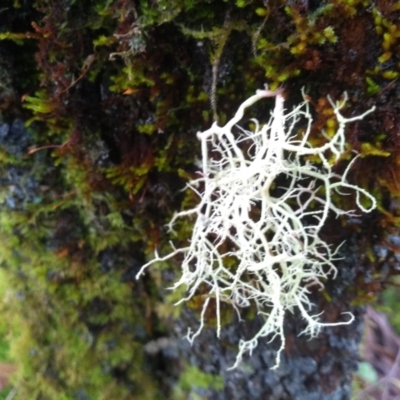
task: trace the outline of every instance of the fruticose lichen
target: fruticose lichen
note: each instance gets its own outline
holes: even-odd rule
[[[188,339],[192,342],[205,325],[205,313],[213,297],[216,304],[217,336],[221,330],[220,303],[225,302],[232,304],[240,316],[239,308],[254,305],[266,321],[253,339],[240,341],[235,367],[239,364],[244,353],[253,351],[261,337],[279,337],[282,343],[277,353],[275,368],[279,365],[280,355],[285,346],[284,327],[285,313],[297,309],[308,325],[303,332],[314,338],[322,327],[349,324],[355,318],[348,312],[349,318],[333,323],[322,323],[319,315],[311,315],[313,307],[308,295],[312,286],[323,287],[323,282],[331,275],[335,278],[337,270],[333,262],[338,259],[336,250],[319,236],[331,211],[337,215],[355,216],[355,210],[343,210],[332,202],[333,193],[345,196],[355,191],[357,205],[362,212],[369,212],[376,207],[376,199],[365,190],[347,181],[347,175],[357,156],[350,161],[342,176],[334,171],[334,165],[346,151],[344,131],[347,123],[363,119],[373,108],[358,116],[346,118],[339,113],[345,102],[335,104],[330,100],[338,122],[338,129],[332,138],[326,135],[326,145],[312,148],[308,142],[312,121],[307,100],[286,114],[282,89],[271,91],[267,89],[258,91],[241,105],[233,118],[223,127],[213,124],[211,128],[197,135],[201,143],[202,157],[200,177],[188,184],[201,200],[195,208],[177,213],[169,224],[171,231],[176,218],[195,216],[196,220],[189,246],[176,249],[164,257],[157,256],[142,267],[137,276],[139,277],[149,265],[183,254],[182,275],[174,287],[187,286],[187,295],[179,302],[188,301],[203,287],[208,292],[202,308],[199,328],[194,334],[189,328]],[[269,122],[261,125],[254,119],[255,129],[249,131],[236,126],[243,117],[245,109],[261,99],[276,96],[275,108]],[[306,120],[306,131],[300,136],[297,131],[300,120]],[[319,164],[311,163],[306,156],[317,157]],[[366,208],[365,203],[364,195],[369,204]]]

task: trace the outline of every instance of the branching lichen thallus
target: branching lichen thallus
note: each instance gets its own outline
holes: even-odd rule
[[[181,277],[172,288],[186,285],[187,294],[179,303],[189,300],[201,289],[201,293],[207,293],[202,309],[199,328],[193,333],[189,328],[188,337],[192,342],[204,327],[206,311],[213,299],[216,315],[217,336],[221,330],[221,302],[232,304],[238,313],[241,307],[255,306],[264,321],[261,328],[250,340],[241,340],[234,368],[239,364],[244,353],[253,351],[261,337],[279,338],[281,344],[276,356],[276,368],[280,361],[280,354],[285,346],[284,327],[285,313],[298,311],[308,325],[302,333],[315,337],[322,327],[352,323],[354,317],[350,312],[339,321],[327,323],[321,322],[320,315],[312,315],[313,307],[309,297],[309,288],[313,285],[323,286],[323,282],[330,276],[334,279],[337,272],[334,262],[337,258],[337,252],[319,236],[321,229],[326,223],[330,211],[338,215],[354,215],[354,210],[344,210],[334,204],[333,199],[353,192],[359,209],[364,212],[369,212],[376,207],[376,199],[364,189],[348,182],[347,176],[357,156],[350,161],[342,175],[333,172],[333,165],[345,152],[345,125],[351,122],[363,119],[372,109],[359,116],[348,118],[341,115],[340,111],[347,99],[346,93],[343,101],[335,103],[329,98],[338,122],[338,129],[332,137],[325,135],[326,143],[319,147],[312,147],[309,143],[312,121],[307,100],[289,112],[285,112],[282,89],[272,91],[266,89],[258,91],[241,105],[233,118],[223,127],[213,124],[211,128],[197,135],[201,143],[201,176],[187,185],[199,196],[200,201],[195,208],[177,213],[169,224],[171,230],[177,218],[187,217],[195,219],[192,235],[187,247],[174,249],[168,255],[156,257],[141,268],[138,277],[152,264],[170,259],[181,253],[183,258]],[[252,120],[254,129],[246,130],[237,126],[247,108],[262,99],[275,96],[275,107],[268,123],[260,125],[257,120]],[[300,120],[305,120],[306,129],[302,135],[297,134]]]

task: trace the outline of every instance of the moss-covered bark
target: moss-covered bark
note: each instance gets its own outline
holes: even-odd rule
[[[351,373],[355,370],[362,319],[360,306],[374,295],[393,272],[392,247],[379,258],[387,232],[396,232],[398,222],[399,126],[400,8],[391,1],[348,0],[304,1],[143,0],[45,1],[6,0],[0,11],[0,228],[2,277],[7,283],[2,315],[9,321],[14,354],[20,370],[16,380],[20,399],[185,399],[191,397],[213,399],[349,399]],[[207,316],[211,324],[191,348],[181,337],[195,324],[203,299],[202,292],[185,308],[172,307],[179,294],[166,292],[179,273],[179,261],[151,270],[144,280],[136,281],[134,276],[156,247],[163,253],[171,237],[164,226],[175,211],[197,203],[192,193],[180,191],[196,172],[195,160],[199,153],[195,132],[209,127],[215,117],[221,124],[231,116],[239,103],[267,82],[273,88],[284,84],[288,104],[299,102],[300,87],[304,87],[314,108],[313,145],[323,143],[322,128],[329,134],[336,126],[327,95],[337,98],[346,90],[351,98],[345,113],[360,114],[375,104],[377,110],[362,122],[352,124],[347,131],[349,149],[362,153],[348,178],[373,193],[379,201],[378,211],[360,219],[331,219],[325,238],[335,246],[347,240],[336,281],[327,283],[324,293],[313,293],[318,310],[325,310],[324,319],[330,323],[350,309],[358,316],[355,325],[325,329],[315,341],[297,337],[303,322],[293,314],[286,325],[288,342],[281,368],[271,372],[277,343],[263,342],[238,370],[226,371],[233,363],[238,339],[249,335],[259,323],[254,310],[246,310],[248,323],[239,322],[230,308],[223,310],[225,322],[221,342],[215,338],[213,315]],[[184,243],[190,236],[191,222],[181,221],[174,240]],[[350,195],[335,199],[348,209],[356,203]],[[272,102],[257,110],[258,117],[264,119]],[[339,172],[347,166],[345,160],[336,166]]]

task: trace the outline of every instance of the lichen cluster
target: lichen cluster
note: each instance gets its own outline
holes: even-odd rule
[[[297,309],[307,325],[303,332],[315,338],[322,327],[349,324],[355,319],[351,314],[349,321],[339,321],[329,324],[321,322],[319,315],[310,315],[312,305],[308,295],[312,286],[323,288],[323,282],[331,275],[336,278],[337,270],[334,264],[338,252],[320,238],[320,232],[326,223],[330,210],[337,215],[355,216],[355,212],[342,210],[335,205],[332,199],[335,193],[344,196],[350,191],[355,192],[358,208],[364,212],[371,212],[376,206],[376,201],[366,190],[347,182],[347,175],[355,160],[349,163],[342,176],[333,172],[332,166],[345,153],[345,125],[362,119],[374,109],[356,117],[345,118],[339,113],[344,104],[332,104],[338,120],[338,129],[325,145],[314,148],[307,143],[312,123],[308,105],[302,104],[289,113],[285,113],[282,90],[261,90],[242,103],[235,115],[225,126],[221,127],[214,123],[211,128],[197,135],[201,142],[202,156],[201,177],[191,182],[190,187],[201,199],[195,208],[177,213],[170,223],[171,231],[176,218],[195,216],[196,220],[188,247],[175,249],[166,256],[156,258],[142,267],[137,278],[151,265],[183,254],[182,275],[174,287],[186,286],[188,294],[179,302],[191,300],[203,285],[209,296],[204,303],[200,320],[200,328],[193,334],[189,330],[188,339],[192,342],[201,332],[205,323],[205,316],[211,297],[215,300],[217,332],[219,338],[221,329],[221,302],[231,303],[240,314],[238,308],[254,306],[266,321],[252,339],[240,341],[237,359],[233,367],[238,366],[246,352],[252,353],[262,337],[279,337],[281,343],[274,368],[279,366],[281,353],[285,347],[285,313]],[[271,120],[263,126],[256,125],[254,131],[243,130],[241,135],[234,135],[233,128],[243,117],[245,110],[261,98],[276,96],[276,103]],[[307,129],[300,139],[295,132],[302,118],[308,119]],[[304,156],[314,156],[323,165],[319,168],[309,162],[304,162]],[[367,208],[360,203],[362,195],[371,203]],[[278,181],[286,183],[277,191]]]

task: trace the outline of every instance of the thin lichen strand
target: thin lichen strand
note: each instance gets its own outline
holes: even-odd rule
[[[261,337],[279,337],[282,343],[277,353],[275,368],[279,365],[281,353],[285,346],[284,330],[285,312],[298,309],[308,325],[303,332],[315,337],[323,326],[333,326],[352,323],[353,316],[338,322],[322,323],[319,315],[310,315],[313,308],[309,295],[311,286],[323,287],[323,281],[331,275],[335,277],[337,271],[334,263],[337,251],[318,236],[331,210],[337,215],[354,215],[354,211],[344,211],[332,203],[332,193],[346,195],[355,191],[357,205],[364,213],[376,208],[375,198],[363,189],[347,181],[347,175],[356,158],[349,163],[343,175],[336,174],[329,159],[338,160],[345,151],[345,125],[350,122],[360,120],[372,110],[354,118],[345,118],[339,112],[344,103],[332,104],[338,121],[338,129],[332,138],[327,137],[325,145],[314,148],[307,144],[312,122],[307,101],[288,113],[284,112],[284,98],[281,91],[260,90],[241,105],[233,119],[221,128],[215,122],[210,129],[198,134],[202,151],[202,176],[189,184],[190,188],[197,193],[201,200],[195,208],[176,214],[170,223],[171,231],[176,218],[195,216],[196,220],[189,246],[177,249],[162,258],[156,253],[156,258],[143,266],[137,278],[151,265],[183,253],[182,276],[173,288],[187,285],[188,295],[179,302],[189,301],[203,286],[208,287],[208,295],[203,305],[199,329],[194,333],[189,329],[188,337],[191,342],[203,329],[205,313],[212,297],[216,300],[217,336],[221,330],[220,302],[232,303],[239,315],[239,307],[247,307],[253,304],[265,319],[264,325],[252,339],[239,341],[239,350],[234,368],[239,364],[244,353],[253,351]],[[232,130],[243,117],[245,109],[260,99],[276,95],[276,104],[271,120],[261,127],[255,119],[255,131],[240,129],[241,135],[235,135]],[[301,118],[307,120],[307,130],[301,139],[294,131]],[[321,167],[312,164],[304,158],[311,155],[319,157]],[[237,259],[237,268],[227,267],[227,257]],[[276,186],[284,176],[287,183],[277,191]],[[369,207],[364,207],[361,196],[369,199]],[[254,218],[256,208],[260,216]]]

